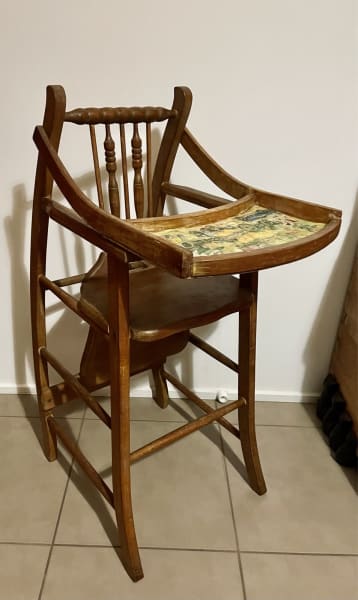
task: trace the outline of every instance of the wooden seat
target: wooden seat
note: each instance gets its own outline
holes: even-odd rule
[[[255,190],[226,173],[201,147],[186,127],[192,99],[190,89],[175,87],[172,107],[82,108],[67,111],[65,94],[62,86],[48,86],[43,125],[35,128],[34,139],[39,152],[34,193],[31,251],[31,299],[34,364],[45,455],[50,461],[57,457],[57,440],[61,441],[115,510],[123,564],[132,579],[137,580],[143,576],[132,512],[130,469],[131,464],[216,420],[240,440],[250,485],[259,495],[266,492],[256,441],[254,410],[257,289],[259,270],[308,256],[327,245],[338,234],[341,212]],[[132,452],[130,448],[130,422],[129,381],[131,375],[147,370],[152,372],[155,387],[154,398],[163,409],[168,405],[167,380],[202,410],[202,416]],[[237,400],[214,410],[165,368],[166,358],[183,350],[189,342],[239,375]],[[107,485],[56,419],[56,406],[79,396],[111,431],[113,491]],[[88,334],[76,372],[72,374],[46,346],[46,292],[50,292],[88,323]],[[50,219],[90,243],[100,252],[90,271],[53,279],[46,270],[48,228]],[[238,364],[192,333],[192,328],[211,323],[231,313],[239,313],[238,340]],[[201,171],[232,200],[169,182],[179,147],[183,148]],[[93,162],[89,175],[76,181],[59,143],[66,128],[75,128],[78,133],[87,132]],[[184,216],[164,216],[167,195],[195,204],[201,209]],[[106,412],[90,392],[111,385],[111,416]],[[152,152],[153,127],[165,126],[156,159]],[[232,410],[238,410],[239,429],[224,418]],[[61,383],[52,383],[49,378],[49,364],[61,377]],[[56,200],[53,191],[55,181],[64,200]],[[82,156],[86,144],[82,140],[77,156]],[[78,283],[80,287],[78,294],[70,292]]]

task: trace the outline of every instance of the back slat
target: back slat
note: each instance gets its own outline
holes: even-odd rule
[[[130,217],[129,188],[128,181],[127,151],[126,148],[126,144],[125,127],[122,123],[119,125],[120,129],[121,155],[122,162],[123,184],[124,193],[125,211],[126,218],[129,219]]]
[[[146,178],[147,180],[147,216],[153,216],[153,209],[152,186],[152,151],[151,128],[151,124],[146,122],[146,144],[147,166]]]
[[[138,123],[133,123],[133,136],[131,141],[132,149],[132,163],[134,171],[133,189],[134,195],[134,200],[137,217],[142,218],[144,215],[144,192],[143,181],[141,171],[143,162],[142,159],[142,143],[138,129]]]
[[[120,217],[120,211],[119,190],[116,175],[117,166],[115,152],[115,144],[111,135],[110,125],[106,123],[106,135],[104,143],[105,153],[106,167],[108,174],[108,190],[110,207],[113,215]]]
[[[89,125],[91,142],[92,152],[94,164],[96,185],[97,189],[99,207],[104,209],[104,203],[102,186],[99,163],[98,154],[97,142],[96,138],[95,127],[94,125]]]

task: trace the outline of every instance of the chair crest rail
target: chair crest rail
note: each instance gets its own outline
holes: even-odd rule
[[[76,124],[83,125],[110,124],[118,123],[122,124],[127,123],[141,123],[160,122],[177,116],[177,110],[173,109],[168,109],[161,107],[116,107],[90,108],[79,108],[66,112],[64,117],[64,121]]]

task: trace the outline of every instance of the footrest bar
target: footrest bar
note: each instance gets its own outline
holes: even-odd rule
[[[235,409],[243,406],[247,401],[243,398],[240,399],[213,411],[195,420],[180,427],[169,433],[164,435],[150,443],[136,450],[130,454],[130,461],[133,463],[146,456],[165,447],[170,444],[209,424]]]
[[[163,374],[167,380],[184,394],[186,398],[187,398],[194,403],[201,409],[208,414],[214,412],[215,410],[200,398],[175,377],[166,371],[164,370]],[[218,423],[229,431],[236,437],[240,440],[240,431],[232,424],[223,417],[217,419]]]

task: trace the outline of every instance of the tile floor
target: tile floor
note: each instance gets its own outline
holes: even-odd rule
[[[358,600],[358,514],[356,473],[342,469],[331,458],[310,405],[257,403],[257,430],[268,493],[260,498],[252,492],[244,478],[239,444],[216,426],[207,427],[133,467],[133,501],[145,578],[134,585],[126,575],[113,548],[117,541],[112,511],[72,463],[66,452],[61,452],[59,461],[51,464],[44,459],[38,440],[40,434],[35,402],[30,396],[0,396],[0,452],[1,458],[0,531],[0,600],[331,600]],[[105,427],[76,404],[61,410],[61,418],[106,480],[110,480],[109,437]],[[184,401],[174,401],[165,412],[148,399],[132,399],[132,439],[134,448],[177,426],[191,410]]]

